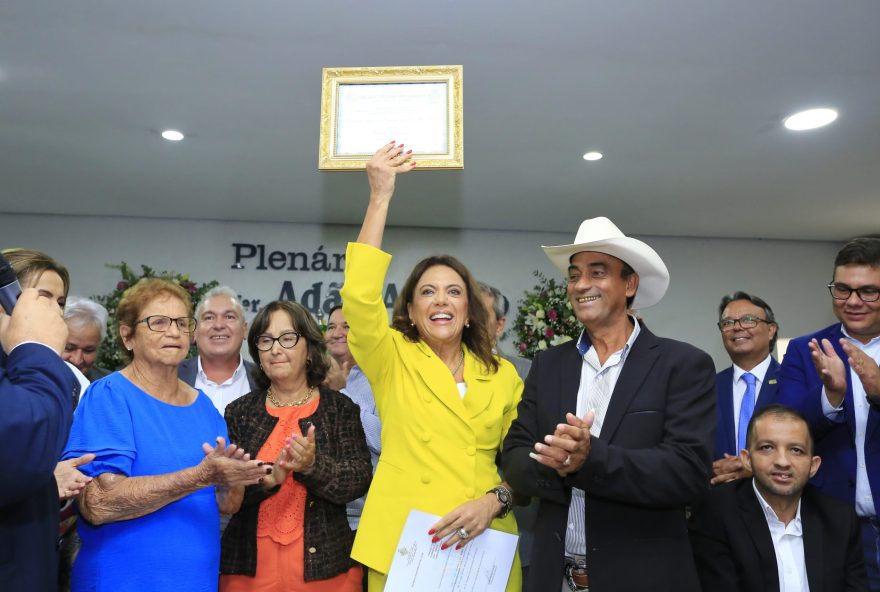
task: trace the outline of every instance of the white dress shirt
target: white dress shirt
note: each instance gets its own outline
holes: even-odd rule
[[[203,370],[200,355],[197,359],[197,372],[194,387],[202,391],[207,395],[222,416],[228,404],[251,391],[244,362],[241,358],[238,366],[229,379],[219,384],[210,380]]]
[[[763,510],[770,532],[776,556],[780,592],[809,592],[805,561],[801,515],[801,503],[799,499],[796,515],[787,525],[780,521],[772,508],[764,499],[758,490],[753,479],[752,483],[754,491]]]

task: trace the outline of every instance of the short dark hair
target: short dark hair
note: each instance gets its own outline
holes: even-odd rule
[[[807,429],[808,439],[808,454],[813,455],[814,441],[812,430],[809,423],[804,415],[799,411],[791,407],[777,403],[773,403],[754,412],[748,424],[746,439],[746,446],[748,450],[754,442],[756,437],[756,422],[763,417],[770,415],[781,418],[787,418],[803,422]]]
[[[341,303],[331,307],[327,314],[327,321],[328,325],[331,317],[333,313],[338,310],[342,310],[343,307]]]
[[[462,342],[483,364],[489,373],[496,373],[499,368],[499,363],[492,351],[492,342],[488,330],[488,313],[482,300],[480,287],[465,265],[451,255],[432,255],[418,262],[411,272],[394,304],[391,327],[401,332],[409,342],[418,342],[421,338],[418,331],[409,318],[408,305],[412,303],[418,282],[428,269],[435,266],[445,266],[456,272],[463,279],[467,295],[469,324],[463,329]]]
[[[773,352],[779,333],[779,327],[772,309],[763,299],[743,291],[737,291],[723,297],[719,305],[718,313],[719,321],[721,320],[724,310],[731,302],[739,300],[745,300],[762,309],[766,317],[765,320],[777,326],[777,332],[772,338],[769,345],[769,352]]]
[[[868,237],[859,237],[851,240],[838,252],[834,263],[835,269],[840,266],[853,264],[856,265],[866,265],[874,267],[880,267],[880,238]]]
[[[248,349],[251,357],[256,364],[251,374],[257,386],[263,389],[268,389],[271,385],[271,381],[262,369],[259,356],[260,352],[255,345],[259,336],[263,334],[270,323],[270,315],[278,310],[286,313],[290,319],[294,329],[307,344],[306,365],[306,373],[307,383],[311,388],[323,383],[330,366],[323,336],[316,322],[309,311],[301,304],[293,301],[279,300],[269,303],[259,311],[253,320],[247,338]]]

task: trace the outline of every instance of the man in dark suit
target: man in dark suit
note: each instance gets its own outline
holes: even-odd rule
[[[829,289],[835,316],[841,321],[815,333],[792,340],[784,357],[780,372],[779,401],[798,409],[806,416],[816,437],[816,450],[824,461],[813,482],[822,492],[852,504],[861,521],[867,573],[871,590],[880,590],[880,568],[878,561],[880,546],[880,444],[880,375],[880,238],[858,238],[850,241],[838,252]]]
[[[11,317],[0,312],[0,427],[0,568],[0,586],[7,591],[53,590],[57,585],[58,557],[56,543],[59,521],[59,496],[53,472],[64,448],[70,427],[74,396],[79,387],[74,375],[59,355],[66,342],[67,332],[58,303],[42,296],[33,287],[22,291]]]
[[[824,495],[806,483],[820,467],[820,456],[813,456],[813,443],[806,420],[800,413],[788,407],[773,404],[756,411],[748,427],[748,448],[741,451],[741,459],[753,475],[753,479],[742,479],[713,488],[704,502],[695,508],[691,518],[690,535],[703,590],[715,592],[840,592],[860,592],[868,589],[860,539],[860,528],[854,512],[847,504]]]
[[[733,364],[716,375],[716,386],[718,421],[715,436],[715,446],[712,485],[751,476],[741,460],[739,453],[745,446],[745,436],[750,418],[755,411],[775,401],[777,390],[777,376],[779,365],[771,355],[776,343],[778,328],[772,309],[764,300],[741,291],[723,297],[719,307],[719,317],[718,326],[721,332],[723,344]]]
[[[583,221],[574,244],[543,248],[553,263],[567,274],[569,301],[584,330],[580,338],[539,353],[533,361],[517,416],[504,442],[501,470],[518,495],[540,497],[528,584],[534,590],[583,589],[587,582],[592,592],[641,590],[687,592],[700,590],[686,529],[685,506],[702,495],[708,487],[715,413],[713,361],[707,354],[687,344],[655,336],[627,311],[649,307],[660,301],[669,284],[668,270],[656,252],[643,242],[626,236],[606,217]]]
[[[182,361],[179,367],[179,378],[189,385],[201,390],[208,396],[222,415],[227,404],[257,388],[251,376],[254,364],[241,358],[241,348],[247,332],[247,324],[242,307],[234,290],[224,285],[209,290],[198,304],[195,312],[198,323],[194,336],[199,356]]]

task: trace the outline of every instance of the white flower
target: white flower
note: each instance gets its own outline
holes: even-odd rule
[[[535,318],[540,319],[541,319],[545,318],[545,314],[544,310],[539,308],[535,313]]]
[[[551,343],[553,346],[572,341],[572,337],[565,335],[561,335],[557,334],[552,338]]]
[[[548,347],[547,341],[542,339],[538,342],[537,347],[538,350],[546,350]]]

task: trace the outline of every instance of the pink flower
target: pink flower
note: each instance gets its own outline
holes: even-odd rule
[[[182,287],[188,291],[192,294],[194,294],[197,292],[197,288],[196,284],[190,281],[185,280],[180,282],[181,287]]]
[[[129,286],[128,282],[123,281],[119,281],[116,286],[117,291],[118,290],[123,290],[127,289]]]
[[[518,346],[520,351],[520,352],[524,352],[527,350],[527,346],[525,342],[520,342]]]
[[[555,320],[558,318],[558,314],[555,309],[550,309],[547,314],[548,319],[551,320]]]
[[[547,328],[545,332],[545,337],[550,338],[552,338],[555,334],[552,328]]]

